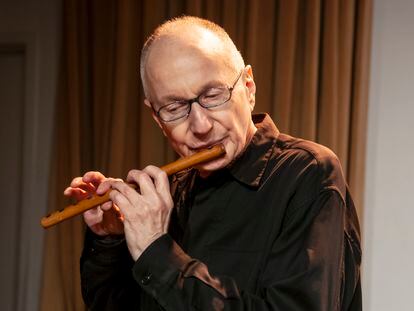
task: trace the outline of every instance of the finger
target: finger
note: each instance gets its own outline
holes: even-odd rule
[[[125,214],[126,209],[131,206],[131,202],[129,198],[127,198],[134,194],[129,191],[131,191],[135,192],[135,195],[138,195],[133,189],[122,182],[114,182],[116,183],[112,184],[112,189],[110,193],[109,191],[109,197],[113,203],[117,205],[123,214]]]
[[[111,209],[108,211],[110,212],[114,215],[117,216],[115,217],[122,221],[124,220],[123,213],[122,215],[121,211],[118,206],[113,204]],[[105,216],[105,213],[104,214]]]
[[[117,182],[121,182],[122,180],[120,179],[108,178],[100,184],[96,190],[96,193],[99,195],[101,195],[107,192],[108,191],[112,188],[113,183]]]
[[[95,192],[95,190],[94,186],[90,185],[82,185],[84,186],[72,187],[68,187],[64,190],[63,194],[66,196],[72,196],[72,193],[76,192],[83,193],[81,194],[85,193],[88,195],[91,193]]]
[[[73,179],[70,184],[70,187],[75,188],[88,187],[92,187],[94,186],[90,184],[84,181],[83,182],[83,177],[77,177]],[[86,190],[88,189],[83,189]]]
[[[132,188],[125,183],[121,181],[114,181],[111,185],[112,189],[113,189],[110,193],[110,198],[114,197],[116,199],[120,201],[112,201],[121,208],[121,212],[125,205],[134,205],[134,203],[138,202],[140,198],[140,194],[135,191],[136,190]],[[119,194],[120,196],[117,195]]]
[[[113,203],[112,208],[116,211],[122,216],[122,214],[118,206],[114,204]]]
[[[85,222],[89,227],[91,227],[97,224],[102,222],[103,218],[103,211],[99,208],[101,207],[96,207],[94,208],[93,208],[84,212],[83,215]]]
[[[129,214],[131,214],[131,205],[128,199],[121,193],[117,190],[111,190],[110,194],[110,198],[113,202],[117,206],[119,211],[121,214],[126,216],[127,219]]]
[[[105,236],[111,233],[106,230],[106,228],[103,224],[105,216],[105,215],[106,214],[99,210],[99,206],[96,209],[96,216],[93,212],[95,211],[90,210],[84,213],[83,218],[90,229],[96,234],[101,236]]]
[[[79,188],[84,190],[88,192],[93,192],[95,191],[95,187],[93,184],[85,182],[82,177],[75,177],[71,182],[70,187],[75,188]]]
[[[109,202],[106,202],[101,205],[100,206],[103,211],[107,211],[111,209],[112,209],[113,205],[113,202],[111,201],[107,201]]]
[[[82,177],[76,177],[75,179],[74,177],[70,184],[71,187],[78,187],[79,185],[85,183],[82,181]]]
[[[149,175],[151,177],[158,192],[163,192],[167,191],[170,192],[170,187],[168,177],[165,171],[162,170],[158,167],[151,165],[149,165],[142,170]]]
[[[69,187],[64,190],[64,195],[70,197],[71,197],[78,201],[89,197],[90,195],[90,193],[86,191],[79,188],[75,188]]]
[[[144,168],[143,171],[149,175],[153,181],[156,190],[158,194],[162,197],[165,202],[169,202],[172,200],[170,190],[170,186],[167,174],[162,170],[155,166],[151,165]]]
[[[127,181],[129,182],[136,183],[139,187],[140,194],[144,196],[149,195],[156,193],[156,189],[154,183],[154,182],[150,176],[146,173],[142,171],[138,170],[132,170],[128,172]]]
[[[98,187],[106,178],[102,173],[95,171],[89,171],[83,175],[82,180],[86,183],[90,183],[96,187]]]
[[[123,216],[119,211],[115,209],[111,209],[103,214],[103,221],[105,224],[105,229],[108,233],[115,234],[122,234],[123,232]]]

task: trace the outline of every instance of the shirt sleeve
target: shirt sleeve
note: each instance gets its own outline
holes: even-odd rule
[[[124,237],[111,237],[102,239],[94,234],[88,229],[85,236],[85,242],[83,251],[80,262],[81,282],[81,286],[83,298],[89,310],[109,311],[126,310],[139,310],[140,296],[141,289],[132,276],[131,269],[134,263],[128,251]]]
[[[354,310],[347,308],[341,309],[343,305],[349,305],[358,291],[360,254],[359,245],[350,240],[350,235],[346,233],[347,224],[345,203],[340,195],[334,190],[321,191],[317,198],[311,202],[307,202],[295,209],[286,220],[281,233],[275,238],[263,264],[263,272],[258,282],[258,291],[254,293],[240,291],[234,279],[221,275],[211,275],[205,264],[187,255],[168,234],[161,237],[148,247],[133,266],[133,276],[142,289],[154,298],[166,310],[274,310],[321,311]]]

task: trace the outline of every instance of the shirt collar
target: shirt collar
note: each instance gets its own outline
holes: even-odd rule
[[[273,152],[273,148],[279,134],[279,131],[268,114],[262,113],[264,114],[254,114],[252,117],[257,129],[255,134],[244,152],[235,161],[229,168],[230,173],[239,181],[247,185],[254,187],[259,187],[270,157]]]

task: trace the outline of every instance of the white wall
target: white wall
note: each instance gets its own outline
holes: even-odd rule
[[[414,0],[374,0],[374,8],[373,37],[368,132],[365,209],[363,229],[365,254],[364,259],[363,282],[365,311],[387,311],[392,310],[403,311],[414,310],[413,304],[414,287],[413,283],[414,273],[414,127]]]

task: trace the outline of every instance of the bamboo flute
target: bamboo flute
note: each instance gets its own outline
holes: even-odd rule
[[[69,219],[103,203],[109,201],[109,191],[103,195],[94,195],[87,199],[82,200],[73,205],[70,205],[61,210],[52,213],[46,216],[41,219],[41,226],[46,229],[55,225],[65,220]],[[225,154],[224,146],[220,144],[196,153],[190,156],[179,159],[160,168],[169,176],[178,172],[208,161],[215,159]],[[128,184],[128,185],[136,189],[136,185]]]

